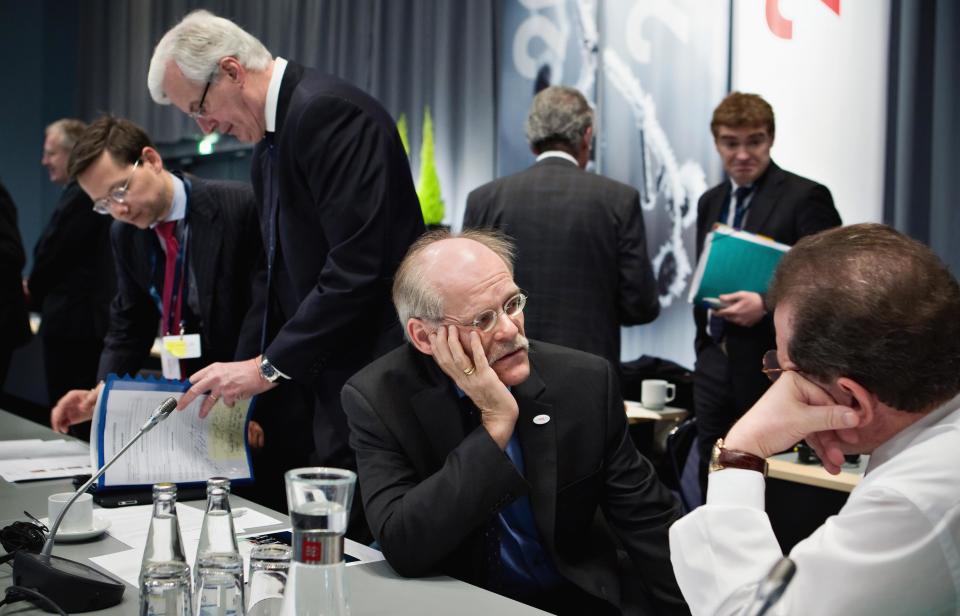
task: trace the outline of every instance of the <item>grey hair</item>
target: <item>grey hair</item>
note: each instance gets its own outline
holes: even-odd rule
[[[440,321],[444,315],[444,305],[443,298],[431,282],[427,274],[427,264],[421,256],[425,249],[440,241],[459,238],[472,240],[488,248],[503,260],[512,276],[514,269],[515,248],[509,237],[495,230],[479,229],[468,229],[455,234],[446,229],[438,229],[423,234],[412,244],[399,266],[395,275],[392,291],[392,299],[401,325],[408,340],[409,336],[406,330],[406,323],[411,318],[418,318],[428,321]]]
[[[66,150],[72,150],[76,143],[86,130],[87,124],[80,120],[69,118],[62,118],[48,125],[45,130],[45,135],[58,134],[60,146]]]
[[[262,71],[268,68],[273,58],[268,49],[256,38],[231,21],[204,10],[197,10],[190,13],[160,39],[153,53],[148,72],[148,88],[155,103],[166,105],[172,103],[162,88],[168,61],[173,60],[187,79],[198,84],[206,82],[215,71],[219,61],[225,57],[234,57],[246,68],[253,71]]]
[[[551,149],[572,150],[568,153],[575,154],[579,147],[580,141],[588,128],[594,124],[594,113],[584,96],[575,88],[564,86],[551,86],[539,92],[533,100],[525,125],[526,136],[532,148],[538,153]]]

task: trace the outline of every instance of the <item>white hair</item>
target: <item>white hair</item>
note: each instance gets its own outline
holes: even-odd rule
[[[204,10],[197,10],[190,13],[179,23],[168,31],[157,44],[150,63],[148,74],[148,87],[154,102],[166,105],[172,103],[162,88],[168,63],[173,60],[187,79],[199,84],[206,82],[216,71],[219,61],[225,57],[234,57],[246,68],[253,71],[267,70],[273,58],[268,49],[256,38],[231,21]]]

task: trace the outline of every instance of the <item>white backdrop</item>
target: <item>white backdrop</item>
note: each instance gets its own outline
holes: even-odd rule
[[[736,90],[761,94],[773,106],[776,118],[776,137],[771,156],[781,167],[825,184],[830,189],[845,224],[882,221],[890,0],[734,0],[733,26],[732,86]]]

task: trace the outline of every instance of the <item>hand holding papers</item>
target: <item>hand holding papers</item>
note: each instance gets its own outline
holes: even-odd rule
[[[183,412],[176,412],[137,444],[129,453],[124,464],[111,467],[99,481],[98,487],[145,485],[163,481],[182,483],[204,482],[210,476],[223,476],[234,480],[252,478],[252,472],[246,437],[246,425],[253,401],[240,401],[231,409],[220,403],[215,405],[208,417],[202,419],[197,415],[201,400],[196,400]],[[190,384],[174,381],[121,378],[111,375],[107,380],[97,404],[92,426],[91,463],[96,468],[128,442],[148,418],[153,408],[169,395],[179,399]]]
[[[703,251],[692,280],[688,302],[708,304],[708,299],[739,291],[765,292],[774,271],[781,257],[791,248],[787,245],[778,243],[768,238],[744,231],[739,231],[725,225],[718,225],[706,237]]]

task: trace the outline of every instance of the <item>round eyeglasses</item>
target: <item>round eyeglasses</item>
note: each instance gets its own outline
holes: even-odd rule
[[[122,186],[112,190],[104,197],[97,200],[93,203],[93,209],[96,213],[104,215],[109,215],[112,203],[121,204],[125,203],[126,196],[132,179],[141,161],[138,159],[135,163],[130,175]]]
[[[495,310],[491,309],[480,313],[469,323],[465,323],[455,318],[446,316],[441,319],[452,322],[461,326],[477,328],[483,332],[490,332],[496,327],[500,313],[510,317],[515,317],[522,313],[527,301],[527,296],[522,293],[518,293],[506,301],[500,310]]]

